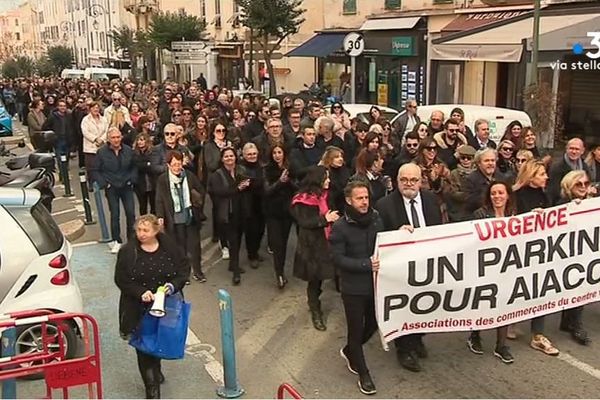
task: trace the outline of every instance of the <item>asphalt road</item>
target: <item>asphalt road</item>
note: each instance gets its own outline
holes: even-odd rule
[[[232,286],[226,262],[220,260],[220,249],[210,241],[210,222],[202,229],[203,265],[209,282],[202,284],[193,281],[186,289],[186,297],[194,304],[190,326],[192,333],[188,345],[189,360],[171,363],[167,376],[176,375],[175,383],[164,389],[163,397],[214,397],[214,390],[222,379],[222,366],[217,291],[222,288],[228,290],[233,298],[238,378],[248,398],[274,398],[279,384],[289,382],[306,398],[358,398],[363,396],[358,390],[356,377],[348,372],[337,351],[345,342],[345,321],[340,297],[330,282],[325,284],[322,299],[328,329],[324,332],[313,330],[306,302],[305,283],[291,277],[295,235],[290,239],[287,269],[290,282],[283,291],[276,288],[269,256],[263,246],[261,253],[267,260],[256,270],[249,268],[243,248],[242,265],[246,270],[240,286]],[[519,339],[509,343],[516,362],[507,366],[493,356],[495,331],[482,332],[485,354],[480,356],[470,353],[466,346],[466,333],[430,334],[424,339],[431,355],[423,362],[424,372],[414,374],[399,367],[393,350],[385,353],[378,337],[373,337],[365,349],[366,358],[378,390],[376,398],[597,398],[600,385],[600,349],[596,343],[583,347],[573,342],[566,333],[558,331],[558,314],[546,318],[546,333],[561,351],[559,357],[550,357],[529,348],[528,322],[517,325],[523,333]],[[106,246],[93,244],[100,236],[98,224],[87,226],[85,234],[77,240],[79,244],[74,257],[79,266],[75,269],[89,312],[108,318],[98,303],[114,312],[117,296],[110,274],[114,259]],[[122,361],[113,365],[120,371],[128,371],[120,379],[111,372],[105,372],[105,390],[108,397],[134,397],[143,395],[129,349],[121,341],[114,326],[108,323],[102,333],[103,349]],[[75,185],[76,198],[56,198],[54,219],[82,218],[78,189]],[[584,323],[594,341],[600,331],[600,305],[585,306]],[[196,382],[199,386],[191,392],[180,382]],[[76,177],[77,170],[73,167],[71,176]],[[124,380],[131,382],[126,390]]]

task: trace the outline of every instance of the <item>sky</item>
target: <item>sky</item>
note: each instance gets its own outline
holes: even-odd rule
[[[15,8],[22,3],[23,3],[24,0],[0,0],[0,12]]]

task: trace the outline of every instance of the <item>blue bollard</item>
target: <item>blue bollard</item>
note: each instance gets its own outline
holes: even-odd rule
[[[222,351],[224,374],[224,386],[217,389],[217,396],[225,398],[236,398],[241,396],[245,391],[239,384],[236,373],[235,343],[234,336],[234,326],[232,304],[231,295],[225,290],[221,288],[218,292],[221,328]]]
[[[97,242],[102,243],[106,243],[111,242],[111,238],[109,234],[105,216],[103,204],[102,199],[102,193],[100,188],[97,182],[93,182],[94,195],[94,199],[96,204],[97,214],[97,219],[100,225],[102,238]]]
[[[16,329],[13,327],[5,330],[2,334],[1,341],[0,356],[4,357],[8,357],[15,356],[16,334]],[[2,399],[16,399],[16,379],[8,379],[3,381],[2,382]]]

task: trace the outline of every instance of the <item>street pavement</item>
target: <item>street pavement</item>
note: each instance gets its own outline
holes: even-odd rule
[[[185,290],[186,298],[193,304],[186,360],[165,363],[166,384],[163,389],[163,398],[215,398],[215,388],[221,384],[223,379],[217,291],[222,288],[230,292],[233,300],[238,378],[247,398],[274,398],[279,384],[286,382],[292,385],[306,398],[359,398],[364,396],[358,391],[356,376],[349,373],[338,352],[345,342],[345,320],[341,300],[331,281],[325,283],[322,301],[328,329],[324,332],[316,331],[312,326],[306,302],[305,283],[292,277],[292,264],[296,238],[293,231],[289,245],[286,269],[290,282],[283,291],[276,288],[271,262],[264,243],[261,252],[265,260],[256,271],[249,267],[244,247],[241,252],[242,265],[246,270],[240,286],[233,286],[226,262],[221,260],[218,245],[211,243],[210,220],[202,228],[203,262],[208,281],[202,284],[194,281]],[[585,347],[574,343],[567,334],[558,330],[559,315],[546,317],[546,333],[561,351],[559,357],[549,357],[529,347],[529,323],[520,323],[517,328],[523,333],[517,341],[509,341],[516,362],[507,366],[493,356],[495,331],[482,332],[485,354],[480,356],[469,353],[466,344],[467,333],[432,334],[425,337],[430,357],[422,361],[423,373],[412,373],[399,367],[393,349],[385,352],[378,337],[374,336],[365,347],[365,355],[378,391],[376,398],[597,398],[600,385],[600,350],[596,342],[600,336],[600,305],[594,304],[585,307],[584,323],[595,342]],[[143,387],[137,372],[134,352],[119,338],[116,323],[118,295],[112,279],[115,258],[104,244],[95,244],[101,235],[98,224],[85,226],[85,233],[77,240],[73,260],[74,273],[81,286],[87,311],[100,320],[102,335],[104,386],[107,398],[129,398],[143,396]],[[77,188],[75,199],[61,198],[59,192],[55,204],[56,210],[55,219],[65,222],[67,218],[82,218]],[[28,393],[31,383],[19,383],[20,393]],[[76,167],[71,168],[72,181],[77,182]]]

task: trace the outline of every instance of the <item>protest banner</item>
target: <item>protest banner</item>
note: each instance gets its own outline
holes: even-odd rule
[[[375,250],[380,259],[380,269],[375,278],[377,320],[385,343],[406,334],[489,329],[580,306],[600,300],[600,197],[546,209],[513,217],[485,219],[416,229],[413,233],[403,230],[379,233]]]

